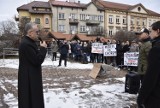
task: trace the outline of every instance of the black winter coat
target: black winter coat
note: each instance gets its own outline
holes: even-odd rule
[[[145,77],[140,90],[139,93],[137,100],[137,102],[140,106],[140,104],[144,104],[145,106],[145,108],[160,108],[160,36],[156,38],[155,38],[152,44],[153,45],[149,53],[148,58],[148,66]]]
[[[68,54],[69,46],[67,43],[62,43],[60,46],[60,54]]]
[[[44,108],[43,90],[42,84],[42,80],[41,65],[43,62],[44,61],[47,50],[43,47],[40,47],[39,50],[36,44],[33,40],[26,36],[24,36],[19,47],[19,62],[18,79],[18,103],[19,108]]]

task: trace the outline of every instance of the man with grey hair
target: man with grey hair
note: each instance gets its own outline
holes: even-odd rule
[[[38,35],[39,31],[37,25],[34,23],[30,22],[25,25],[25,35],[22,40],[19,47],[19,61],[18,80],[18,105],[19,107],[17,108],[44,108],[43,89],[42,82],[42,78],[41,65],[43,62],[44,61],[47,50],[46,51],[47,44],[44,42],[46,41],[40,42],[40,47],[37,46],[36,42],[38,38]]]

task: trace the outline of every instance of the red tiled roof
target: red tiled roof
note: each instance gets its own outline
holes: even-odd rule
[[[99,0],[94,1],[98,3],[95,4],[99,4],[98,5],[107,9],[112,9],[124,11],[128,12],[129,11],[135,7],[139,5],[143,7],[148,13],[149,15],[160,16],[160,14],[145,8],[141,3],[135,5],[131,5],[119,3],[112,2]]]
[[[106,8],[117,9],[124,10],[128,10],[131,6],[131,5],[119,3],[112,2],[106,1],[100,1],[102,5]]]
[[[53,38],[57,39],[68,40],[74,40],[72,39],[77,38],[81,41],[89,41],[93,40],[93,41],[98,37],[96,36],[88,36],[84,34],[77,34],[73,35],[69,34],[65,34],[58,32],[50,32],[50,34],[51,34]],[[101,37],[101,41],[107,41],[107,39],[103,37]]]
[[[160,18],[160,14],[155,12],[151,10],[149,10],[147,9],[150,15],[157,16],[159,16]]]

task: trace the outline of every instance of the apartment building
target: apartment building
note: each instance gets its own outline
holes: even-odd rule
[[[152,25],[151,24],[159,20],[160,20],[160,14],[146,8],[140,3],[135,5],[131,5],[119,3],[111,2],[100,0],[92,0],[95,4],[105,9],[105,28],[107,35],[107,36],[111,36],[115,34],[116,32],[120,30],[133,31],[138,31],[145,27],[148,28]]]
[[[52,16],[53,24],[53,31],[58,32],[60,32],[68,34],[79,34],[96,35],[101,35],[105,32],[103,32],[104,26],[104,9],[97,6],[92,2],[88,3],[89,4],[84,4],[80,3],[80,0],[78,3],[74,2],[69,2],[50,0],[50,2],[52,6],[53,18]]]

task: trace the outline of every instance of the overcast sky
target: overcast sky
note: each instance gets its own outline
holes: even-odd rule
[[[21,5],[29,3],[31,1],[35,1],[33,0],[1,0],[0,13],[0,21],[5,20],[11,19],[15,16],[14,15],[18,14],[16,8],[17,10],[17,7],[21,6]],[[160,7],[159,9],[160,4],[159,0],[106,0],[109,1],[121,3],[133,5],[140,3],[142,3],[146,8],[154,11],[160,13]],[[88,3],[92,0],[80,0],[81,3]],[[35,0],[38,1],[49,1],[47,0]]]

